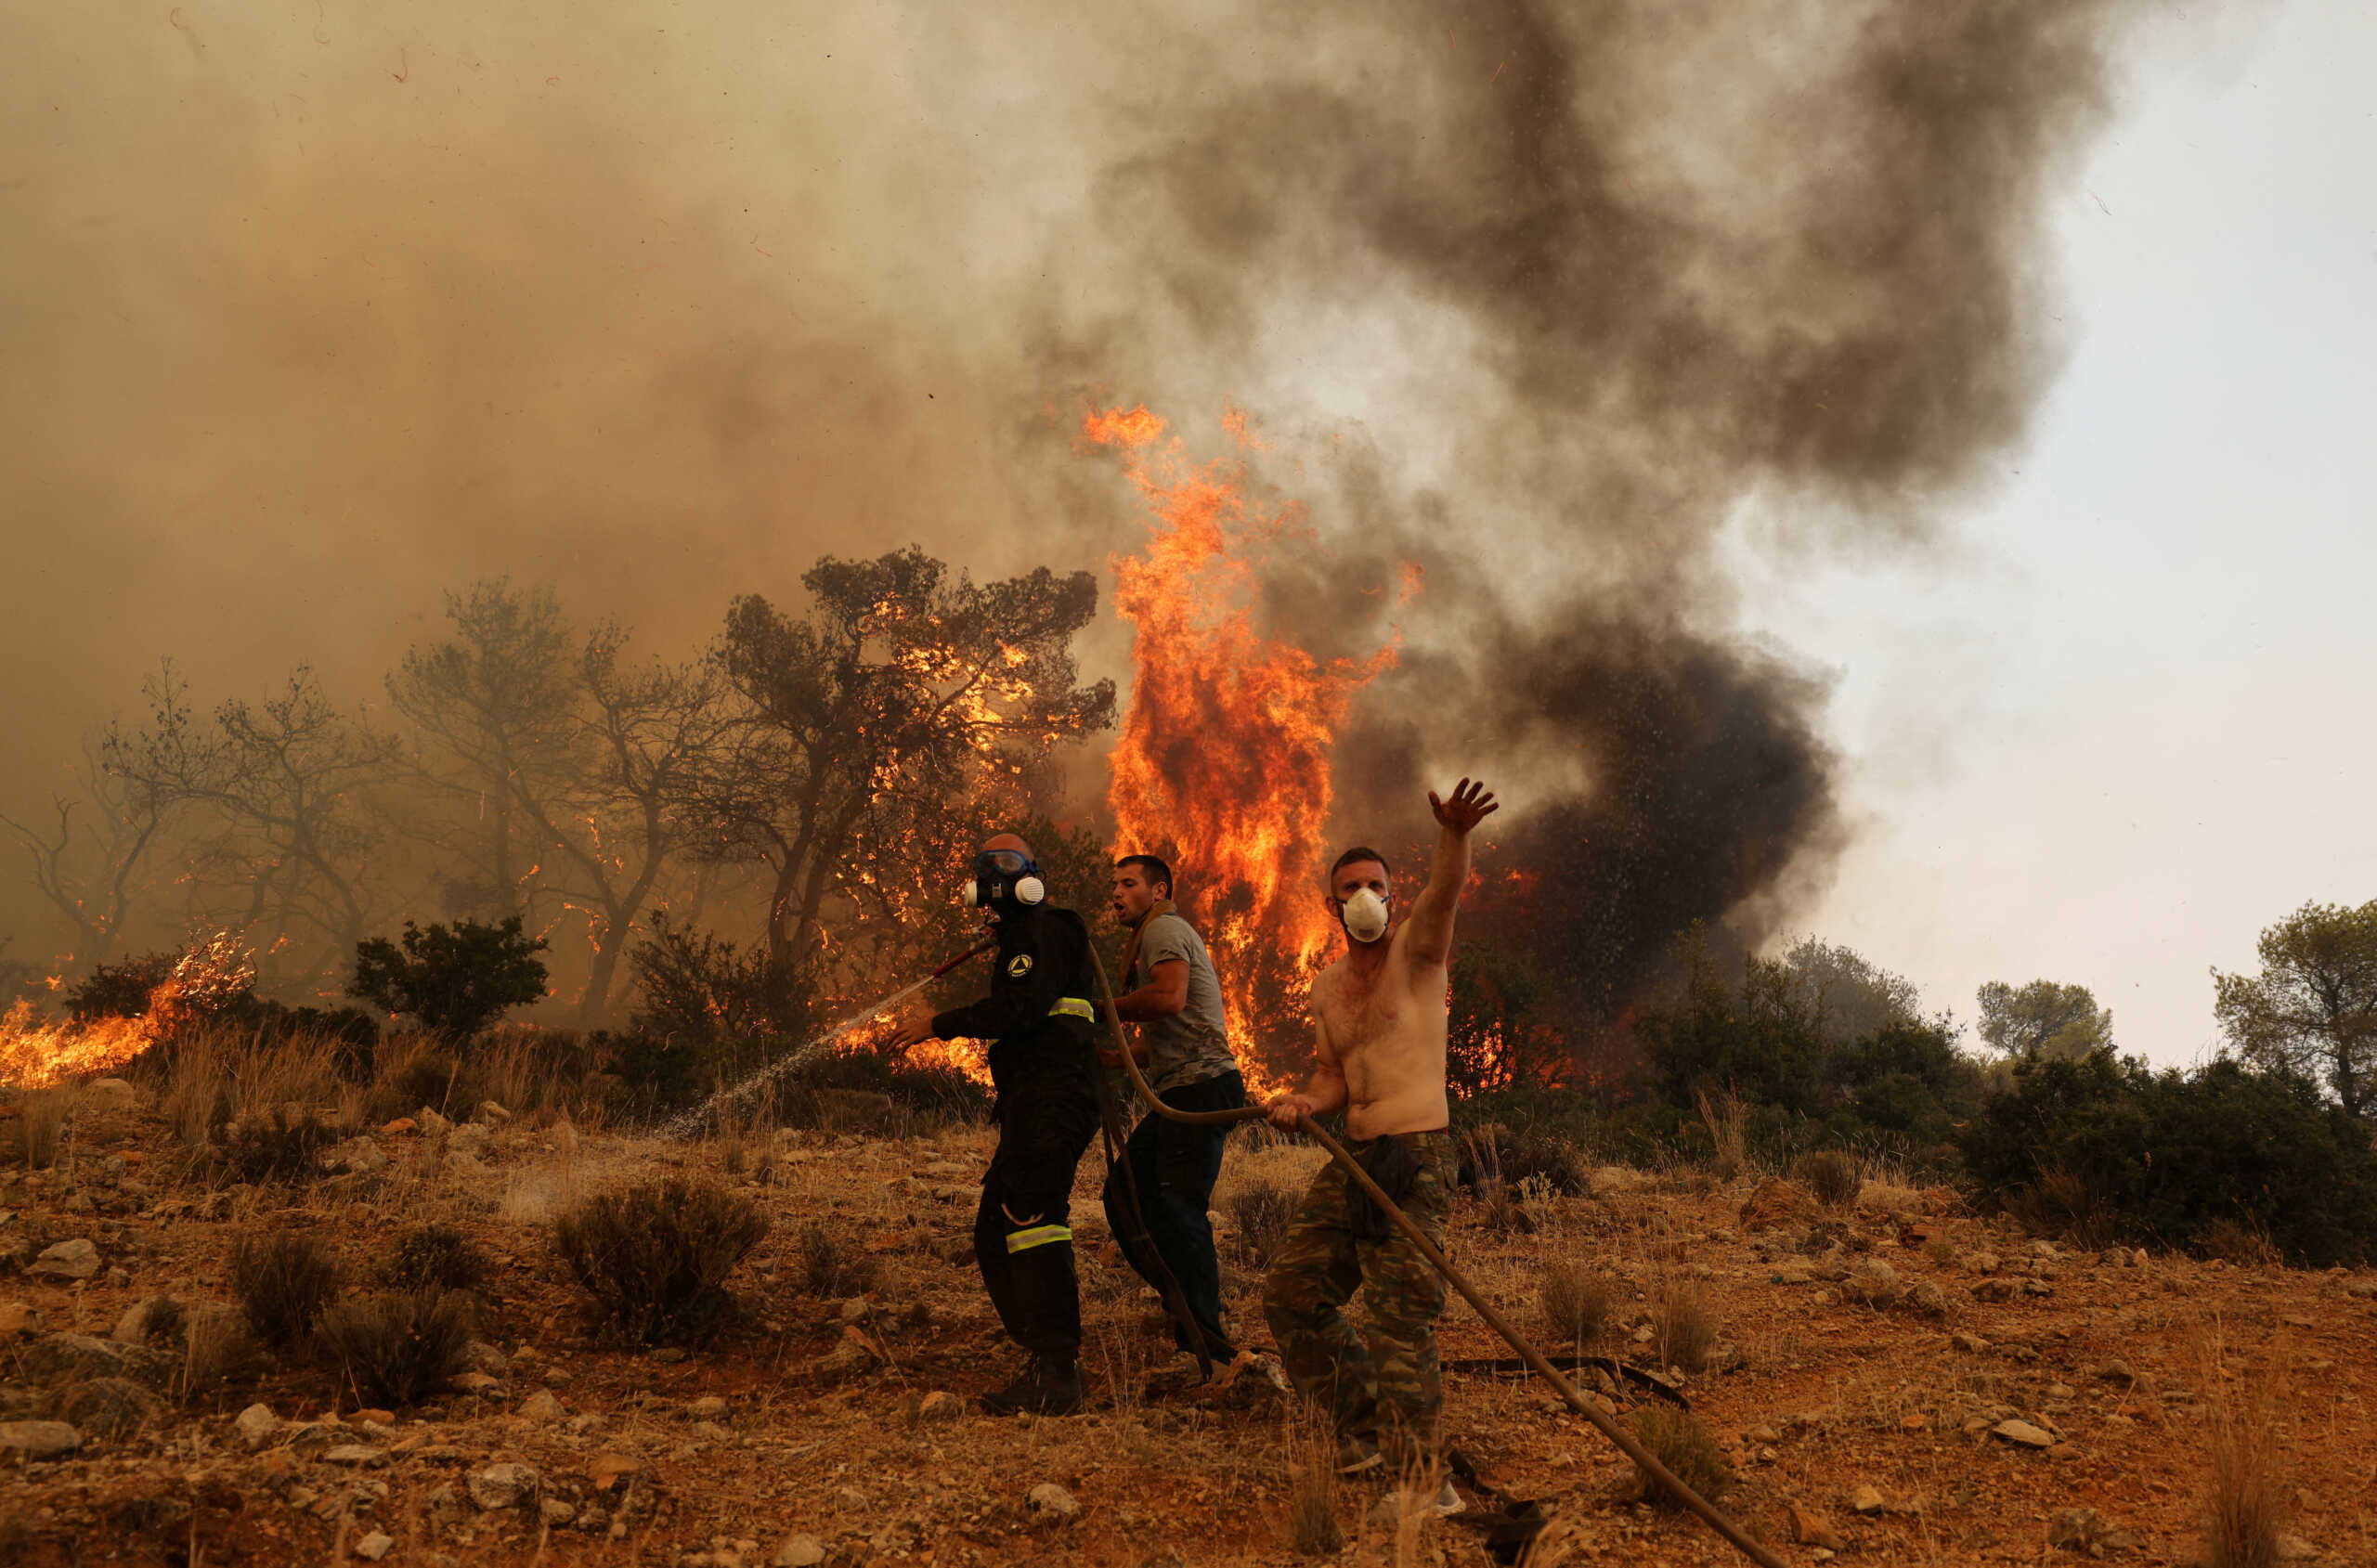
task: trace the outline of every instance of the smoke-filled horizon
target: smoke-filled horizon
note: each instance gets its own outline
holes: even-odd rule
[[[491,575],[552,584],[581,622],[615,616],[671,656],[709,638],[734,594],[789,597],[811,562],[915,541],[980,577],[1099,566],[1145,525],[1113,471],[1072,449],[1071,421],[1088,389],[1191,421],[1243,408],[1273,443],[1257,473],[1306,502],[1316,547],[1271,564],[1262,608],[1274,628],[1324,656],[1378,644],[1383,579],[1415,561],[1427,585],[1400,620],[1404,662],[1363,693],[1338,754],[1339,822],[1364,837],[1410,837],[1423,782],[1463,770],[1511,780],[1508,840],[1597,889],[1551,944],[1656,946],[1677,915],[1715,917],[1821,881],[1838,832],[1820,681],[1780,653],[1742,648],[1711,541],[1747,499],[1781,508],[1819,551],[1919,548],[1989,458],[2019,441],[2058,361],[2043,309],[2041,199],[2102,114],[2101,72],[2122,5],[1916,3],[1271,9],[1234,4],[1141,11],[719,10],[700,21],[632,5],[381,13],[311,2],[263,9],[188,6],[137,22],[55,7],[6,18],[0,273],[14,364],[0,392],[8,532],[25,569],[1,651],[15,743],[0,799],[34,810],[93,723],[137,709],[141,679],[171,655],[201,702],[262,693],[301,662],[354,702],[437,623],[439,593]],[[1082,650],[1090,674],[1120,673],[1124,641],[1110,619]],[[1639,962],[1578,979],[1610,1004]],[[40,913],[13,885],[0,900],[22,931]]]

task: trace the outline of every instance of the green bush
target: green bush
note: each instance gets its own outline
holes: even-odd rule
[[[723,1282],[770,1229],[766,1216],[747,1199],[709,1186],[672,1178],[589,1199],[553,1222],[556,1252],[613,1329],[630,1343],[700,1343],[716,1334],[733,1307]]]
[[[513,1007],[539,1002],[546,994],[547,965],[536,956],[550,945],[542,939],[526,938],[521,917],[514,915],[495,926],[469,920],[421,927],[408,920],[400,943],[374,938],[357,943],[355,968],[345,992],[394,1015],[413,1018],[429,1030],[454,1038],[466,1038]]]
[[[1995,1097],[1957,1140],[1970,1176],[1987,1199],[2039,1216],[2065,1219],[2075,1232],[2204,1251],[2236,1227],[2260,1235],[2289,1263],[2319,1267],[2367,1261],[2377,1239],[2377,1158],[2369,1129],[2296,1077],[2254,1070],[2232,1059],[2217,1059],[2193,1071],[2155,1070],[2137,1058],[2117,1059],[2108,1048],[2076,1060],[2038,1060],[2016,1065],[2013,1092]]]

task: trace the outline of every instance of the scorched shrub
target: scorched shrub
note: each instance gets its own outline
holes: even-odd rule
[[[751,1201],[714,1186],[672,1178],[592,1197],[554,1222],[555,1251],[612,1329],[630,1343],[701,1343],[715,1334],[727,1319],[733,1304],[723,1282],[767,1234],[770,1222]]]

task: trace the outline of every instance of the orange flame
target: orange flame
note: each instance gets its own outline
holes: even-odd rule
[[[85,1025],[65,1020],[52,1021],[37,1017],[30,1002],[19,1001],[0,1019],[0,1083],[27,1090],[51,1087],[71,1078],[105,1072],[123,1066],[154,1043],[157,1030],[149,1017],[104,1017]]]
[[[1089,413],[1082,428],[1089,444],[1116,448],[1155,521],[1144,552],[1114,561],[1117,612],[1135,628],[1132,693],[1120,740],[1110,760],[1109,799],[1122,849],[1171,849],[1216,957],[1238,1054],[1253,1086],[1305,1056],[1301,1027],[1292,1027],[1304,979],[1327,950],[1336,929],[1322,899],[1323,836],[1333,796],[1329,751],[1353,694],[1396,660],[1393,642],[1368,659],[1318,660],[1298,645],[1258,632],[1252,621],[1253,556],[1284,538],[1301,538],[1298,508],[1250,506],[1243,463],[1227,459],[1196,465],[1177,437],[1164,440],[1165,421],[1142,406]],[[1241,447],[1261,448],[1242,412],[1229,410],[1224,423]]]
[[[81,1023],[40,1017],[28,1001],[19,1001],[0,1018],[0,1084],[32,1090],[123,1067],[176,1027],[218,1014],[250,991],[256,974],[253,954],[230,930],[218,930],[197,940],[182,953],[164,980],[150,991],[147,1014],[138,1017],[106,1017]]]

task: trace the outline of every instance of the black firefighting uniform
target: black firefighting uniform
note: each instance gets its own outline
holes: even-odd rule
[[[1078,914],[1041,904],[1001,913],[991,994],[981,1001],[934,1017],[936,1037],[987,1039],[1000,1140],[983,1184],[974,1233],[975,1252],[986,1289],[1010,1338],[1030,1353],[1068,1361],[1075,1358],[1083,1336],[1068,1204],[1077,1164],[1099,1127],[1091,999],[1095,980],[1089,934]]]

